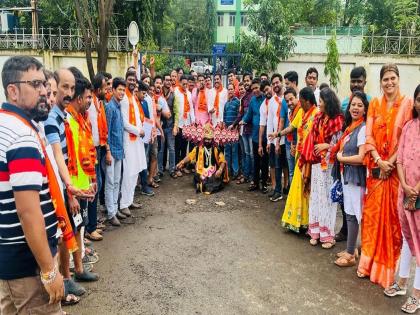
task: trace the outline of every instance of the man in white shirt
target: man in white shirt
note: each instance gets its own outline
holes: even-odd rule
[[[224,88],[222,84],[222,79],[221,74],[215,74],[214,79],[214,102],[210,103],[209,110],[210,115],[211,113],[211,119],[213,126],[215,126],[220,123],[223,123],[223,118],[224,106],[228,99],[228,96],[227,89]]]
[[[319,107],[319,102],[320,90],[318,86],[317,87],[318,79],[318,71],[315,67],[311,67],[307,70],[305,80],[306,86],[311,88],[314,92],[315,97],[318,105]]]
[[[134,93],[136,86],[136,71],[131,71],[126,74],[127,87],[125,96],[120,103],[121,105],[121,110],[124,126],[124,151],[125,155],[123,161],[123,177],[121,187],[120,213],[117,214],[117,217],[122,218],[121,214],[124,216],[132,216],[129,207],[135,206],[138,207],[138,205],[133,205],[135,188],[137,183],[139,173],[143,170],[147,168],[144,144],[141,138],[144,136],[143,125],[144,117],[142,117],[140,109],[140,104]]]
[[[188,79],[186,75],[181,75],[180,82],[179,86],[174,89],[174,97],[175,119],[174,123],[175,125],[174,131],[175,137],[175,155],[176,163],[179,163],[186,155],[187,148],[188,144],[187,140],[182,136],[182,128],[185,126],[195,122],[196,121],[195,117],[194,108],[192,101],[192,96],[188,89]],[[177,176],[183,176],[178,171]]]

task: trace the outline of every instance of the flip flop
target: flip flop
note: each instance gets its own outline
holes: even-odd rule
[[[81,298],[73,294],[67,294],[64,299],[61,300],[61,305],[64,306],[71,306],[79,303],[81,299]]]

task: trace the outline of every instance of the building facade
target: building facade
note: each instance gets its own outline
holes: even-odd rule
[[[248,27],[247,11],[244,6],[244,0],[215,0],[216,13],[217,15],[216,22],[215,43],[234,43],[239,38],[241,31],[247,32],[248,30],[247,25]]]

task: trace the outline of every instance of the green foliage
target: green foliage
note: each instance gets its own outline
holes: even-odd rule
[[[413,0],[399,0],[394,2],[394,15],[395,25],[397,29],[402,29],[409,30],[413,29],[417,24],[418,29],[420,26],[420,12],[418,12],[420,4]]]
[[[338,84],[340,81],[339,76],[341,71],[341,67],[339,61],[339,54],[337,44],[337,40],[336,35],[335,32],[327,42],[326,46],[327,50],[327,58],[325,62],[324,73],[325,75],[330,77],[329,81],[331,87],[337,88]]]
[[[257,69],[270,71],[275,69],[280,61],[286,59],[289,55],[295,44],[290,32],[290,26],[288,23],[289,10],[287,5],[287,1],[277,0],[245,0],[245,5],[248,10],[248,17],[250,34],[241,33],[240,42],[240,50],[242,54],[241,64],[245,69],[252,70]]]

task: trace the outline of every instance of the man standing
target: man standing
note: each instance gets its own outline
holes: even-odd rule
[[[139,173],[147,168],[146,158],[144,144],[141,138],[144,136],[143,123],[145,118],[140,103],[134,94],[134,91],[136,87],[135,72],[128,72],[126,76],[127,84],[126,92],[120,103],[124,126],[124,142],[123,177],[121,185],[120,213],[126,216],[132,216],[129,207],[138,208],[138,204],[133,204],[134,200],[134,194],[137,183]]]
[[[124,122],[122,116],[120,103],[125,96],[126,82],[121,78],[115,78],[113,81],[113,96],[106,107],[106,114],[108,129],[109,130],[108,137],[109,153],[106,158],[105,203],[106,205],[108,220],[111,225],[120,226],[121,224],[117,217],[118,209],[118,197],[120,189],[120,184],[122,168],[122,161],[124,158]]]
[[[259,141],[260,119],[260,107],[263,105],[265,98],[260,89],[260,80],[256,78],[252,80],[251,88],[253,93],[248,110],[240,123],[241,125],[248,124],[252,125],[252,147],[254,160],[253,181],[247,190],[254,191],[260,189],[260,177],[262,181],[262,192],[267,194],[268,162],[266,148],[262,147],[259,151]],[[261,177],[259,176],[261,171]],[[260,150],[261,156],[259,153]]]
[[[238,116],[239,108],[240,104],[239,100],[235,95],[235,89],[233,84],[229,82],[228,87],[228,100],[225,105],[223,117],[225,126],[230,129],[233,128],[233,124]],[[225,145],[225,156],[227,164],[227,169],[229,174],[232,174],[232,179],[236,180],[239,174],[238,148],[238,143],[236,142],[234,143],[229,143]]]
[[[215,126],[220,123],[223,122],[223,117],[224,107],[228,97],[227,94],[227,90],[223,87],[222,82],[221,74],[215,74],[214,79],[214,102],[211,103],[209,107],[209,114],[211,114],[211,121],[213,125],[214,126]]]
[[[288,88],[292,88],[296,91],[297,95],[299,93],[298,82],[299,76],[298,78],[298,73],[295,71],[288,71],[284,76],[284,80],[286,89]]]
[[[3,135],[0,140],[0,202],[4,213],[0,217],[0,278],[0,313],[5,315],[14,314],[27,314],[31,311],[46,314],[62,314],[60,303],[64,291],[63,278],[59,272],[56,258],[57,250],[57,220],[49,189],[49,178],[47,178],[46,157],[36,129],[31,120],[36,116],[39,109],[47,106],[47,96],[45,76],[42,70],[42,64],[34,58],[25,56],[16,56],[7,60],[2,69],[2,81],[7,103],[3,103],[0,115],[0,133]]]
[[[182,128],[185,126],[195,122],[194,108],[193,107],[191,97],[191,93],[187,90],[188,85],[188,81],[187,77],[183,75],[180,80],[180,85],[176,88],[174,92],[175,122],[174,130],[175,132],[175,155],[177,163],[183,159],[186,154],[188,142],[182,135]]]
[[[306,74],[305,79],[306,86],[311,88],[313,91],[318,105],[319,107],[319,102],[320,90],[318,86],[317,87],[318,79],[318,75],[319,77],[318,71],[315,67],[311,67],[307,70]]]
[[[198,77],[198,82],[199,86],[192,98],[195,110],[195,114],[197,122],[201,124],[203,126],[208,122],[210,121],[210,116],[208,112],[208,104],[209,92],[212,90],[207,89],[205,85],[205,78],[203,74],[199,74]]]
[[[364,67],[360,66],[361,67],[357,67],[353,68],[350,74],[350,89],[351,93],[358,91],[365,93],[364,89],[367,81],[366,80],[366,71]],[[342,111],[345,112],[349,104],[350,98],[350,96],[347,96],[342,102]],[[371,96],[367,95],[366,96],[368,101],[370,102],[371,98]]]
[[[102,240],[102,235],[97,230],[97,205],[100,191],[102,190],[103,181],[102,174],[102,161],[105,157],[109,148],[107,144],[108,136],[108,130],[106,120],[105,107],[104,102],[107,89],[107,82],[105,77],[102,73],[98,73],[93,80],[93,87],[92,102],[88,110],[88,116],[92,129],[93,142],[96,149],[97,159],[96,168],[97,189],[98,191],[93,201],[88,203],[88,216],[89,222],[86,228],[86,237],[91,240],[95,241]]]
[[[287,169],[287,164],[286,159],[282,160],[282,153],[285,157],[284,146],[284,137],[278,142],[275,140],[271,140],[267,138],[267,151],[269,154],[269,165],[274,189],[270,196],[270,201],[276,202],[283,199],[282,192],[282,172],[285,165]],[[269,87],[265,87],[264,93],[266,97],[266,102],[269,97],[268,108],[266,108],[267,113],[266,126],[266,134],[270,134],[274,132],[278,132],[280,114],[283,97],[283,90],[282,83],[283,79],[281,75],[277,73],[272,75],[271,82],[271,92]],[[264,121],[263,117],[265,112],[265,109],[261,114],[261,118],[260,125],[263,125]],[[270,93],[272,96],[269,98]],[[285,175],[286,178],[289,174]]]
[[[254,161],[252,147],[252,126],[249,124],[245,124],[240,127],[240,141],[242,156],[243,156],[242,163],[242,169],[243,175],[237,182],[237,184],[241,184],[251,182],[253,175],[253,167]],[[234,126],[236,126],[241,120],[248,111],[250,101],[253,95],[251,87],[252,79],[252,75],[249,73],[245,73],[243,77],[243,88],[245,91],[241,97],[240,102],[240,107],[238,119],[235,121]]]
[[[169,154],[169,172],[172,179],[177,177],[175,170],[175,132],[174,121],[175,117],[174,102],[174,94],[171,87],[171,77],[168,73],[163,76],[164,80],[163,85],[163,96],[167,103],[168,107],[170,111],[170,116],[167,118],[163,117],[163,123],[162,125],[164,133],[165,141],[165,146],[161,148],[160,154],[162,155],[162,169],[159,171],[163,173],[163,172],[167,163],[167,151]]]
[[[235,96],[238,97],[239,97],[239,81],[236,77],[236,71],[233,69],[229,69],[227,73],[228,83],[230,83],[234,85],[235,92]]]

